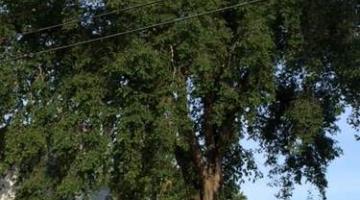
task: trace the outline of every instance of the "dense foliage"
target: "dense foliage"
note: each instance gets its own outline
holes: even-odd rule
[[[249,178],[256,178],[260,175],[254,162],[252,152],[242,147],[240,141],[247,137],[259,142],[261,150],[267,155],[266,164],[273,167],[271,173],[282,188],[278,197],[289,198],[294,185],[307,181],[315,185],[324,196],[327,183],[325,175],[328,164],[342,153],[332,136],[339,131],[335,122],[346,106],[353,107],[353,115],[350,121],[355,127],[359,127],[360,91],[360,70],[359,5],[357,0],[268,0],[226,11],[96,42],[41,54],[31,53],[104,36],[191,14],[239,3],[234,0],[197,0],[165,1],[160,4],[98,17],[93,16],[117,9],[136,5],[150,1],[126,0],[87,1],[83,0],[0,0],[0,116],[4,116],[0,122],[0,174],[6,174],[8,170],[15,169],[18,173],[16,199],[21,200],[70,200],[81,197],[86,199],[91,192],[105,186],[110,188],[114,199],[154,199],[169,200],[192,199],[211,200],[216,199],[237,200],[245,198],[239,191],[239,184]],[[75,18],[82,21],[38,32],[31,32],[40,28],[69,21]]]

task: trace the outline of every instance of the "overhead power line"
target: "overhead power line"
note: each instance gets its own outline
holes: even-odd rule
[[[103,13],[96,15],[93,16],[93,18],[97,18],[106,16],[116,14],[118,13],[141,8],[146,7],[164,2],[169,0],[158,0],[147,3],[133,6],[132,6],[125,8],[115,10]],[[23,35],[23,36],[36,33],[61,27],[65,25],[72,24],[76,23],[81,21],[81,19],[73,19],[69,20],[59,24],[56,24],[40,28],[34,30],[26,31],[19,34]]]
[[[199,13],[183,17],[167,20],[163,22],[153,24],[143,27],[126,31],[113,34],[93,39],[78,42],[62,46],[52,48],[41,51],[31,53],[27,53],[17,57],[15,57],[10,60],[14,60],[21,59],[31,57],[42,54],[57,51],[66,49],[81,45],[87,44],[103,40],[117,37],[133,33],[142,31],[160,26],[177,23],[199,17],[229,10],[248,5],[263,2],[268,0],[252,0],[254,1],[250,1],[237,4],[217,9],[206,11]]]

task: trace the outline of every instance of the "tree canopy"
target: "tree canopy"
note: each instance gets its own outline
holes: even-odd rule
[[[16,200],[72,200],[78,198],[88,199],[90,193],[104,186],[109,187],[114,199],[209,200],[235,200],[244,199],[239,186],[244,180],[262,177],[253,159],[253,152],[240,145],[242,140],[251,139],[259,143],[259,148],[267,157],[266,164],[272,167],[271,176],[278,177],[277,182],[281,187],[278,197],[288,199],[295,184],[307,181],[315,185],[326,198],[326,167],[342,153],[333,136],[339,132],[335,122],[348,105],[354,110],[349,122],[359,129],[360,101],[360,8],[358,0],[264,0],[191,19],[149,28],[139,31],[72,47],[42,52],[51,49],[98,38],[216,9],[244,2],[232,0],[166,0],[144,7],[134,7],[151,1],[127,0],[0,0],[0,117],[0,172],[3,176],[10,170],[17,170]],[[54,24],[62,25],[43,29]]]

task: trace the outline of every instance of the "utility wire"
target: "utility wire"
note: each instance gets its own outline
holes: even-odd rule
[[[77,46],[91,43],[102,40],[109,39],[125,35],[132,33],[139,32],[149,29],[170,24],[173,24],[178,22],[185,21],[191,19],[224,11],[241,7],[248,5],[263,2],[268,0],[252,0],[254,1],[250,1],[237,4],[217,9],[207,11],[187,16],[168,20],[158,23],[139,28],[126,31],[113,34],[93,39],[83,41],[53,48],[48,49],[41,51],[30,53],[24,54],[21,56],[15,57],[10,60],[24,59],[22,58],[32,57],[36,55],[62,50],[70,48]]]
[[[111,11],[96,15],[93,16],[93,18],[97,18],[110,15],[120,13],[118,12],[123,12],[127,11],[141,8],[146,7],[157,4],[163,2],[168,1],[166,0],[155,0],[157,1],[148,2],[150,3],[141,4],[129,7],[115,10]],[[81,21],[81,19],[72,19],[63,23],[52,25],[41,28],[34,30],[27,31],[20,33],[21,35],[25,36],[27,35],[45,31],[61,27],[65,25],[76,23]]]

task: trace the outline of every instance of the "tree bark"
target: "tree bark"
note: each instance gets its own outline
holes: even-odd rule
[[[176,147],[175,153],[177,161],[182,170],[183,178],[188,186],[193,187],[195,194],[189,194],[189,198],[192,200],[216,200],[223,181],[222,173],[222,156],[220,150],[220,131],[213,121],[214,108],[214,101],[216,100],[216,96],[214,92],[211,92],[203,97],[204,111],[201,134],[203,135],[205,140],[204,149],[202,147],[199,143],[198,139],[194,130],[186,126],[180,126],[181,132],[189,146],[186,150],[179,146]],[[186,99],[186,95],[182,96],[183,100],[179,102],[183,112],[179,117],[183,117],[189,114],[188,113]],[[189,173],[189,171],[193,171],[196,175]],[[182,77],[187,77],[184,73]]]
[[[220,173],[217,173],[213,174],[209,174],[205,177],[203,179],[202,183],[201,200],[215,200],[217,199],[217,195],[219,191],[221,179]]]

